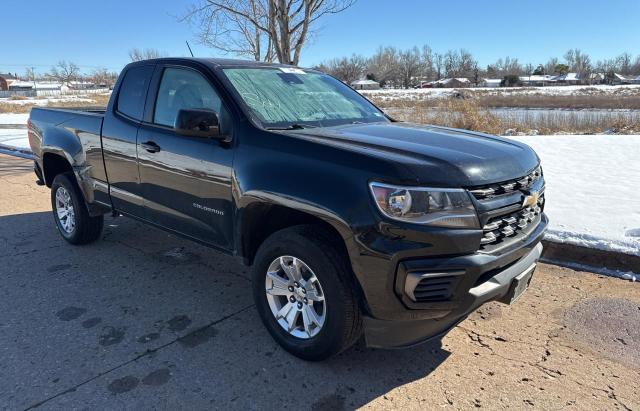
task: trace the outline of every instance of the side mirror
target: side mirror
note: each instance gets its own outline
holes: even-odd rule
[[[201,109],[180,109],[176,118],[174,127],[177,134],[194,137],[220,139],[224,139],[220,132],[218,116],[213,110]]]

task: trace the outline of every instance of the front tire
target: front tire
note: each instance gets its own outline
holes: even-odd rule
[[[348,260],[338,250],[331,236],[320,227],[306,225],[288,228],[272,234],[261,246],[257,252],[252,271],[252,284],[257,310],[265,326],[274,339],[287,351],[303,360],[320,361],[343,351],[353,345],[362,334],[362,320],[357,298],[352,285]]]
[[[76,245],[87,244],[96,240],[100,237],[104,223],[104,219],[102,215],[93,217],[89,215],[84,199],[75,179],[75,175],[71,172],[59,174],[55,177],[51,187],[51,199],[54,218],[58,230],[64,239],[70,243]]]

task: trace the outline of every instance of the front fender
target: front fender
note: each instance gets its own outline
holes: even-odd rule
[[[244,193],[237,203],[240,213],[238,213],[237,221],[235,225],[240,232],[243,224],[242,217],[242,210],[245,210],[256,204],[264,205],[265,204],[284,207],[311,215],[331,225],[341,236],[345,240],[352,237],[352,232],[347,221],[339,215],[335,211],[300,198],[296,198],[286,194],[259,190],[251,190]],[[235,236],[240,239],[240,234]]]

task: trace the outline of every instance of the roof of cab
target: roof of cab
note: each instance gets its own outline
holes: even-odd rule
[[[270,63],[247,60],[236,59],[214,58],[202,58],[180,57],[168,57],[164,58],[160,58],[138,61],[129,64],[134,65],[149,63],[179,63],[187,61],[194,61],[208,66],[217,68],[238,67],[294,67],[294,66],[277,63]]]

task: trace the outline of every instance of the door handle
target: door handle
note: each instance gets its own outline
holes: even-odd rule
[[[161,151],[161,149],[159,145],[152,141],[146,141],[148,142],[141,143],[141,145],[147,152],[154,153]]]

